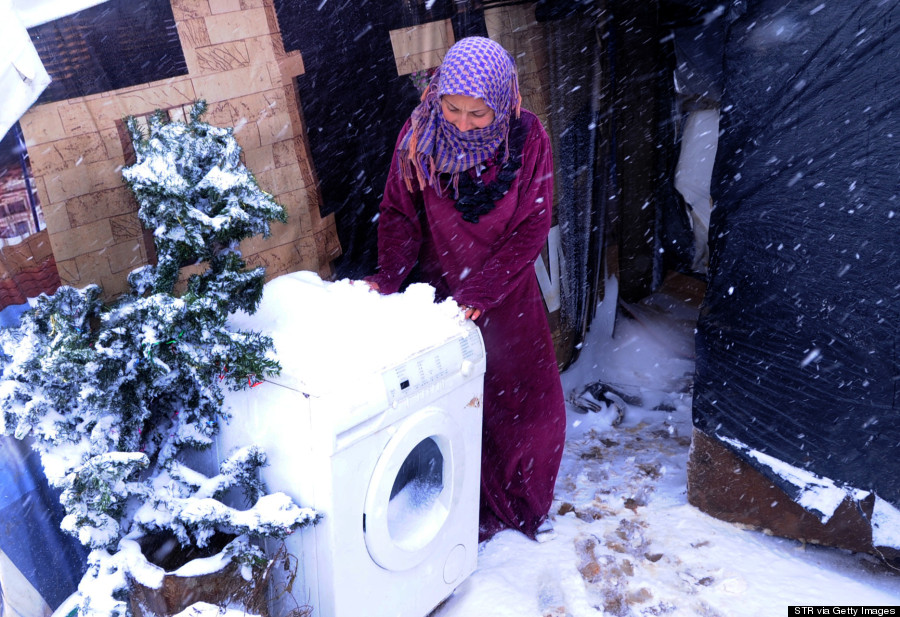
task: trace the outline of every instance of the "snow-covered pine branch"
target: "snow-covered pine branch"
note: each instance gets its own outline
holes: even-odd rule
[[[144,483],[128,480],[137,476],[137,472],[147,466],[148,460],[145,454],[128,452],[109,452],[91,458],[85,463],[69,472],[59,484],[63,490],[60,499],[67,513],[62,522],[62,528],[78,538],[82,543],[95,549],[109,546],[120,537],[120,528],[126,503],[131,496],[145,497],[150,492]]]
[[[232,129],[215,127],[199,120],[207,108],[205,101],[198,101],[193,107],[190,123],[170,122],[161,114],[152,115],[145,135],[133,117],[126,121],[134,145],[137,162],[123,170],[123,175],[139,203],[139,218],[147,228],[153,230],[158,257],[156,290],[169,292],[173,288],[180,266],[199,261],[213,261],[222,254],[233,250],[238,242],[255,235],[270,235],[269,220],[286,220],[284,209],[267,193],[261,189],[239,158],[241,150],[234,137]]]
[[[280,493],[267,495],[256,471],[267,462],[265,454],[255,446],[248,446],[238,450],[220,464],[220,473],[211,478],[175,461],[163,472],[154,477],[152,491],[133,517],[134,523],[148,533],[171,531],[182,544],[204,547],[216,531],[237,535],[283,537],[300,527],[316,522],[317,514],[309,508],[300,508],[285,495]],[[242,511],[226,505],[219,499],[231,488],[241,488],[253,507]]]

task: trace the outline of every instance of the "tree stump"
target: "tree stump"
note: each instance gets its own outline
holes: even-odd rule
[[[241,608],[249,615],[269,616],[267,604],[267,590],[270,570],[265,564],[252,567],[250,581],[242,576],[242,565],[232,560],[214,571],[203,567],[197,568],[197,575],[184,566],[196,559],[207,559],[216,555],[233,537],[216,534],[205,551],[192,547],[171,548],[178,545],[173,538],[166,534],[146,537],[139,540],[142,551],[149,562],[159,566],[166,572],[161,585],[155,589],[142,584],[129,574],[130,606],[134,617],[165,617],[178,614],[196,602],[204,602],[221,607]]]
[[[148,588],[131,578],[130,583],[131,592],[130,601],[133,617],[162,617],[175,615],[197,602],[205,602],[219,606],[232,608],[241,607],[249,614],[269,617],[266,602],[267,570],[253,568],[253,575],[250,581],[246,581],[241,574],[241,566],[233,561],[223,569],[216,572],[194,576],[181,576],[167,572],[159,589]]]

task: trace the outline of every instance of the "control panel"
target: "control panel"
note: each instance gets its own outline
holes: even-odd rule
[[[456,338],[440,346],[420,354],[399,365],[387,370],[382,374],[388,397],[388,401],[392,403],[438,385],[441,381],[453,375],[460,374],[465,377],[469,376],[483,356],[484,352],[480,334],[477,328],[472,328],[465,337]]]

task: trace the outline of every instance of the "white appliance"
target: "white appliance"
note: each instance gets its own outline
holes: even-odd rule
[[[433,333],[415,352],[384,349],[376,365],[352,362],[371,338],[379,347],[428,309],[411,298],[405,315],[401,296],[379,297],[373,292],[334,287],[307,273],[283,276],[267,285],[260,311],[236,324],[272,335],[283,369],[282,375],[253,388],[226,396],[233,417],[219,437],[220,454],[253,442],[268,452],[270,464],[261,471],[268,490],[288,493],[299,505],[313,507],[325,517],[316,525],[298,531],[286,539],[286,549],[298,559],[291,597],[280,595],[289,575],[276,568],[283,580],[275,582],[273,614],[280,615],[308,604],[314,617],[424,617],[475,569],[478,537],[483,377],[486,359],[480,332],[474,325],[436,312],[434,323],[453,327],[423,328]],[[349,302],[359,307],[351,324],[334,309]],[[332,332],[317,348],[305,348],[312,332]],[[374,317],[373,303],[391,302],[390,318]],[[341,374],[341,384],[318,382],[313,375]]]

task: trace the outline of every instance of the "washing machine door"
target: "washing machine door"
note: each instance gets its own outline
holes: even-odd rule
[[[453,417],[439,409],[427,408],[405,419],[384,449],[374,469],[366,497],[363,522],[366,547],[373,560],[381,567],[391,570],[404,570],[415,567],[428,556],[455,509],[461,495],[466,461],[462,429]]]

